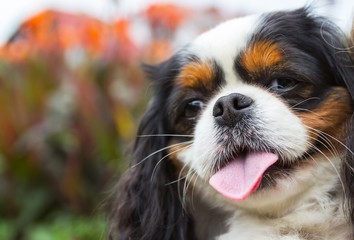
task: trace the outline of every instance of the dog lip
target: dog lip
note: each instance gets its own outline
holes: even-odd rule
[[[259,186],[256,191],[258,191],[267,187],[276,185],[276,179],[281,178],[287,176],[290,172],[296,165],[298,161],[289,162],[291,161],[285,161],[279,152],[273,149],[269,149],[265,150],[261,149],[251,148],[247,146],[243,146],[233,151],[233,153],[227,156],[219,156],[219,162],[213,170],[213,174],[214,174],[233,160],[238,157],[246,156],[248,154],[252,152],[265,152],[272,153],[278,156],[278,160],[272,165],[267,169],[265,171],[262,178]]]
[[[294,169],[298,166],[301,166],[302,163],[312,155],[318,152],[315,147],[313,147],[304,153],[299,157],[291,161],[287,160],[282,159],[284,158],[279,157],[278,161],[268,168],[264,173],[263,178],[257,190],[258,191],[265,188],[269,187],[276,186],[277,180],[277,179],[282,178],[289,176]]]
[[[278,160],[278,156],[275,154],[264,152],[250,152],[244,156],[238,157],[229,162],[226,166],[222,168],[211,177],[209,181],[210,185],[217,191],[226,197],[232,200],[239,201],[244,200],[251,194],[256,191],[263,177],[264,172],[267,169]]]
[[[270,150],[266,151],[265,151],[261,149],[252,149],[244,146],[242,147],[241,147],[237,150],[232,151],[232,152],[233,153],[228,156],[223,156],[219,157],[219,162],[216,169],[214,169],[213,173],[217,172],[219,170],[223,167],[225,166],[231,161],[237,158],[241,157],[245,157],[247,154],[252,153],[261,152],[265,152],[272,153],[279,156],[279,154],[275,151]]]
[[[237,146],[230,141],[230,137],[225,138],[219,142],[220,146],[224,146],[220,149],[222,149],[217,156],[217,163],[210,173],[214,174],[231,161],[237,157],[244,156],[251,152],[267,152],[275,154],[279,157],[278,161],[275,163],[265,171],[260,188],[264,187],[268,181],[275,183],[277,178],[286,176],[297,166],[312,155],[317,152],[316,147],[311,148],[298,157],[294,157],[293,159],[289,159],[282,154],[281,155],[281,151],[276,150],[276,149],[266,145],[260,138],[253,142],[255,146],[250,146],[250,144],[245,144]],[[227,133],[226,136],[230,136]]]

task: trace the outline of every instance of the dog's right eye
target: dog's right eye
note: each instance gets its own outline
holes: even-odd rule
[[[192,100],[187,103],[184,110],[184,117],[190,119],[194,119],[199,113],[202,109],[203,109],[204,105],[203,101],[199,100]]]
[[[276,78],[272,80],[269,85],[269,88],[274,91],[280,93],[286,92],[292,90],[297,86],[299,82],[293,79],[280,78]]]

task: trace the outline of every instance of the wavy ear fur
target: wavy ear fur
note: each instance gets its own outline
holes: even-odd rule
[[[346,144],[348,148],[347,150],[345,162],[343,162],[342,169],[342,173],[344,177],[346,192],[346,197],[347,205],[349,213],[349,218],[351,222],[352,226],[352,239],[354,239],[354,169],[354,112],[348,125],[347,136]],[[345,50],[344,52],[350,59],[342,65],[345,70],[341,71],[345,77],[344,81],[353,99],[354,99],[354,49],[353,51],[354,45],[354,28],[351,32],[352,35],[348,42],[349,46]],[[352,26],[354,27],[354,21]]]
[[[354,109],[354,64],[353,43],[350,43],[338,29],[323,19],[323,23],[321,26],[321,31],[324,49],[323,53],[324,55],[324,59],[328,62],[330,71],[333,75],[336,84],[343,86],[348,90],[352,98],[352,109]],[[354,112],[348,124],[347,131],[347,138],[345,144],[347,148],[345,159],[342,163],[342,170],[341,168],[343,182],[345,187],[345,201],[347,214],[352,226],[352,239],[354,239],[354,161]]]
[[[321,25],[322,49],[323,58],[327,63],[336,84],[345,87],[350,93],[352,100],[352,109],[354,109],[354,56],[352,51],[353,46],[350,46],[350,41],[344,37],[344,34],[334,26],[323,18],[323,24]],[[342,165],[341,173],[345,188],[345,201],[348,217],[351,222],[353,234],[352,239],[354,239],[354,161],[354,112],[347,126],[347,138],[344,143],[347,147],[346,155]]]
[[[177,73],[178,62],[176,57],[157,66],[149,67],[148,74],[152,77],[156,78],[153,83],[155,87],[155,95],[149,107],[140,124],[138,131],[131,163],[130,168],[126,174],[121,180],[119,186],[116,200],[111,218],[110,235],[110,239],[117,239],[148,240],[163,239],[167,240],[194,239],[192,231],[192,221],[184,210],[179,199],[176,184],[166,184],[176,180],[175,170],[172,164],[166,159],[160,161],[165,155],[166,151],[158,151],[168,145],[168,137],[138,137],[142,135],[151,135],[173,133],[169,128],[166,116],[166,111],[163,99],[167,99],[171,86],[171,81]],[[157,152],[144,160],[142,160],[154,152]]]

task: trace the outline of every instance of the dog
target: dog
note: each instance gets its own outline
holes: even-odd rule
[[[152,81],[154,94],[139,127],[129,169],[120,181],[118,191],[111,210],[109,235],[111,239],[140,239],[259,240],[336,240],[353,239],[354,205],[354,151],[353,130],[354,65],[345,36],[333,23],[306,7],[294,10],[274,12],[229,20],[202,34],[166,61],[156,66],[144,66],[148,76]]]

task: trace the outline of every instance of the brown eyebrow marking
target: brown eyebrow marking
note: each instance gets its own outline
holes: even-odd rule
[[[351,99],[348,91],[342,87],[333,87],[331,94],[324,99],[321,105],[314,109],[309,112],[296,113],[305,126],[315,129],[321,132],[324,132],[340,140],[340,141],[344,140],[345,132],[345,122],[349,119],[352,114],[351,105]],[[314,143],[316,138],[318,138],[319,132],[313,130],[309,130],[309,135],[310,137],[309,142]],[[333,141],[332,145],[337,146],[338,142]],[[332,138],[329,138],[328,141],[332,142]],[[326,140],[320,139],[322,142]]]
[[[241,57],[241,63],[246,70],[250,72],[256,72],[260,70],[271,66],[280,62],[283,58],[283,54],[280,48],[277,44],[265,41],[256,42],[251,44],[251,46],[247,48]]]
[[[206,86],[210,85],[210,84],[215,76],[214,68],[212,64],[208,63],[193,62],[184,66],[181,71],[177,79],[177,84],[182,87],[187,87]]]

